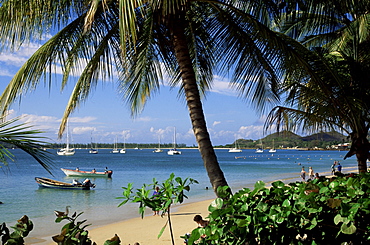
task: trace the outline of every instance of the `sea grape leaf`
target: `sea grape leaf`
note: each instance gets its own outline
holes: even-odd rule
[[[352,234],[356,232],[356,227],[351,223],[348,227],[348,225],[344,223],[345,224],[342,224],[341,228],[341,232],[345,234]]]
[[[218,209],[221,209],[222,208],[224,203],[223,200],[224,199],[218,198],[217,198],[213,201],[212,201],[208,208],[208,211],[212,212]]]
[[[265,183],[262,181],[257,181],[254,186],[255,189],[260,190],[264,188],[265,188]]]
[[[327,200],[327,205],[331,208],[335,208],[340,206],[342,201],[339,199],[331,198]]]

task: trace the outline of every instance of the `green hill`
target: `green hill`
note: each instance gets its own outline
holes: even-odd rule
[[[331,132],[322,132],[315,134],[303,137],[289,131],[282,131],[282,132],[270,134],[263,138],[258,140],[244,139],[237,139],[237,144],[242,148],[257,148],[261,147],[261,141],[264,149],[268,149],[273,147],[278,149],[279,148],[320,148],[325,149],[329,148],[333,145],[337,145],[341,143],[347,142],[347,137],[335,131]],[[235,143],[234,141],[233,143],[226,145],[226,147],[233,147]]]

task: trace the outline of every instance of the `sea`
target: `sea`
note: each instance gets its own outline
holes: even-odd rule
[[[66,206],[70,206],[70,212],[83,213],[80,217],[90,224],[92,228],[133,218],[140,217],[138,211],[138,203],[129,203],[119,207],[121,200],[117,198],[122,196],[123,188],[132,182],[135,189],[141,188],[143,184],[151,184],[154,178],[160,182],[168,179],[171,173],[182,178],[193,178],[200,184],[193,184],[184,203],[188,203],[216,198],[212,189],[198,149],[181,149],[182,155],[167,155],[166,149],[161,153],[154,153],[152,149],[127,149],[125,154],[112,154],[110,149],[99,149],[99,154],[88,154],[89,149],[77,149],[74,156],[58,156],[55,150],[48,150],[52,156],[53,161],[52,176],[31,157],[19,149],[11,150],[15,157],[15,161],[9,163],[9,168],[0,170],[0,203],[0,224],[4,222],[11,228],[21,216],[26,215],[33,221],[35,227],[29,236],[38,237],[45,237],[59,233],[63,224],[55,223],[55,217],[54,210],[65,211]],[[276,153],[255,153],[255,150],[244,150],[240,153],[229,153],[227,149],[215,149],[219,163],[228,183],[234,192],[242,188],[248,188],[252,189],[255,183],[260,180],[268,184],[273,180],[281,180],[287,183],[300,180],[301,167],[305,166],[307,171],[310,166],[321,175],[329,175],[331,171],[331,166],[334,161],[339,161],[344,169],[357,170],[357,163],[355,157],[343,160],[346,151],[314,151],[282,150],[278,149]],[[89,178],[97,186],[91,190],[73,190],[51,189],[39,187],[35,181],[35,177],[45,177],[71,183],[77,177],[67,177],[59,168],[67,168],[73,169],[77,167],[81,170],[92,170],[103,171],[106,167],[114,172],[111,178]],[[150,209],[147,215],[151,215]]]

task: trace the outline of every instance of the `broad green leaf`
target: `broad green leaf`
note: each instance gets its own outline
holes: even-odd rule
[[[327,205],[331,208],[335,208],[340,206],[342,202],[340,199],[331,198],[327,200]]]
[[[216,209],[220,209],[222,208],[224,203],[223,200],[224,199],[218,198],[217,198],[213,201],[212,201],[208,208],[208,211],[212,212],[216,210]]]
[[[348,227],[348,225],[344,223],[345,224],[342,224],[341,228],[341,232],[345,234],[352,234],[356,232],[356,227],[351,223]]]
[[[264,188],[265,188],[265,183],[262,181],[257,181],[254,186],[255,189],[260,190]]]

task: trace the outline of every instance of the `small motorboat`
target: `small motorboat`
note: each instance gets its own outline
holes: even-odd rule
[[[61,168],[62,171],[68,176],[88,177],[106,177],[111,178],[114,171],[106,169],[104,172],[98,172],[93,170],[91,171],[82,171],[78,169],[72,170],[74,169],[69,169]]]
[[[64,189],[83,190],[88,190],[91,188],[95,188],[95,184],[91,183],[92,182],[88,179],[87,179],[82,183],[79,182],[74,180],[74,183],[68,183],[51,179],[47,178],[39,177],[35,177],[36,182],[37,182],[40,187],[51,188],[60,189]]]

